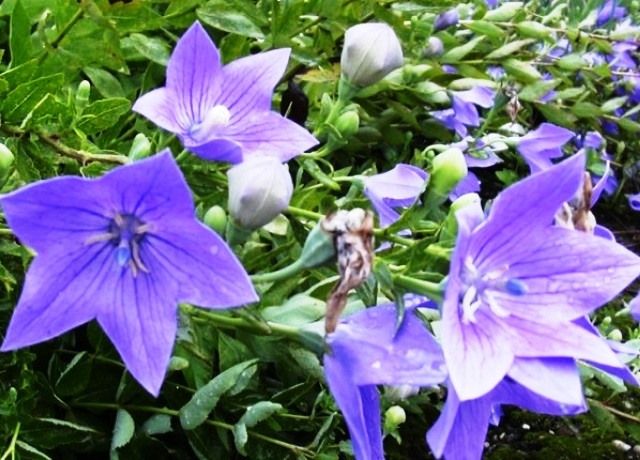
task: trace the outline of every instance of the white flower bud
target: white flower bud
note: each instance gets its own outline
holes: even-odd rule
[[[255,155],[228,170],[229,196],[228,204],[229,212],[236,224],[244,228],[255,229],[267,224],[277,216],[288,206],[293,192],[293,184],[287,165],[282,164],[278,158],[264,155]]]
[[[346,31],[344,45],[341,57],[341,63],[342,73],[350,83],[361,86],[366,86],[376,83],[390,72],[403,64],[403,53],[396,34],[391,27],[383,23],[366,23],[353,26]]]

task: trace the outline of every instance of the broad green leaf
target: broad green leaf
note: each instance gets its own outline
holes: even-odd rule
[[[247,428],[251,428],[260,422],[270,417],[274,414],[283,410],[283,406],[277,403],[273,403],[269,401],[261,401],[248,407],[242,417],[234,426],[233,430],[235,445],[237,450],[244,455],[246,455],[245,446],[248,440]]]
[[[529,63],[516,59],[512,58],[507,60],[502,64],[508,74],[512,75],[522,81],[529,83],[534,83],[542,79],[542,76],[534,66]]]
[[[490,22],[479,20],[471,20],[473,21],[468,21],[463,24],[465,27],[477,33],[478,34],[486,36],[492,39],[502,39],[506,34],[504,30],[494,24]]]
[[[314,322],[320,319],[324,316],[326,309],[326,302],[304,294],[298,294],[293,296],[280,306],[267,307],[261,312],[263,317],[267,320],[279,323],[297,326]]]
[[[562,57],[555,62],[558,67],[565,70],[577,70],[588,66],[581,54],[577,53],[573,53]]]
[[[48,93],[54,93],[60,90],[64,79],[62,74],[58,73],[27,81],[19,85],[5,97],[0,110],[5,121],[14,122],[21,122]]]
[[[519,99],[523,101],[533,102],[539,100],[543,96],[556,87],[561,81],[555,80],[540,80],[526,86],[522,89],[518,95]]]
[[[486,59],[500,59],[509,56],[522,48],[535,42],[535,40],[531,39],[522,39],[513,41],[506,44],[486,55]]]
[[[117,449],[124,446],[130,442],[133,437],[135,430],[135,423],[131,415],[125,409],[119,409],[116,415],[116,419],[113,432],[110,449],[110,456],[111,460],[117,460],[119,457],[117,451]]]
[[[170,55],[170,50],[168,44],[162,39],[155,37],[149,37],[139,33],[134,33],[124,39],[123,40],[123,47],[129,45],[133,47],[140,54],[151,61],[161,65],[166,66]]]
[[[22,0],[18,0],[15,4],[11,15],[10,26],[10,41],[11,61],[10,66],[14,67],[27,61],[31,54],[32,50],[30,30],[31,26],[29,18],[22,4]]]
[[[118,79],[106,70],[94,67],[86,67],[82,69],[91,82],[102,96],[106,98],[124,97],[125,95],[123,88]]]
[[[110,98],[108,99],[99,100],[88,105],[79,119],[76,126],[86,134],[93,134],[104,130],[116,124],[120,118],[122,116],[130,111],[131,103],[128,99],[122,98]]]
[[[516,24],[516,29],[520,35],[534,38],[545,39],[551,37],[552,30],[540,23],[535,21],[523,21]]]
[[[150,436],[167,433],[172,431],[171,422],[171,416],[164,414],[155,414],[145,421],[140,430],[147,435]]]
[[[219,374],[203,387],[197,390],[189,402],[180,409],[180,420],[182,427],[186,430],[191,430],[201,425],[215,408],[221,396],[233,388],[242,372],[251,366],[255,366],[258,360],[254,359],[236,365]]]
[[[603,112],[601,108],[594,104],[589,102],[578,102],[572,106],[571,110],[577,117],[582,118],[596,118],[603,114]]]
[[[536,108],[541,111],[548,121],[556,124],[570,128],[573,128],[576,121],[576,117],[570,112],[564,108],[562,109],[557,106],[553,104],[536,104]]]
[[[499,22],[508,21],[514,17],[517,13],[523,9],[523,2],[505,2],[497,8],[488,11],[482,19],[486,21],[494,21]]]
[[[197,9],[196,14],[203,22],[217,29],[232,33],[257,39],[264,39],[264,34],[258,25],[245,13],[226,5],[219,3],[209,3],[204,6]]]
[[[443,63],[455,63],[461,60],[475,49],[485,38],[484,36],[479,36],[472,39],[468,42],[463,45],[453,48],[448,51],[441,57],[440,61]]]

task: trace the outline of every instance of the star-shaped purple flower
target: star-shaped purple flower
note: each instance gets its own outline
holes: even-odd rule
[[[169,361],[177,329],[177,302],[185,302],[208,308],[225,308],[257,301],[257,295],[243,267],[221,238],[196,220],[191,192],[170,153],[166,151],[149,159],[117,168],[98,179],[59,177],[32,184],[0,198],[0,203],[10,226],[22,243],[34,249],[37,254],[27,273],[22,293],[2,345],[2,351],[14,350],[50,339],[95,318],[112,341],[132,375],[152,394],[158,395]]]
[[[396,310],[393,304],[386,304],[364,310],[345,319],[327,339],[331,349],[324,357],[325,373],[329,387],[346,420],[357,460],[376,460],[384,458],[382,445],[379,396],[376,384],[432,386],[441,382],[446,378],[446,371],[440,347],[416,314],[415,307],[407,307],[403,323],[396,332],[395,326]]]
[[[461,137],[466,137],[468,132],[467,127],[478,127],[480,124],[480,117],[476,105],[487,109],[493,105],[495,96],[495,91],[489,87],[483,86],[477,86],[469,90],[461,91],[451,91],[452,108],[439,111],[435,111],[431,113],[436,119],[442,123],[449,129],[453,130]]]
[[[562,149],[563,145],[573,138],[575,134],[570,130],[555,125],[551,123],[542,123],[537,129],[528,133],[519,140],[516,149],[523,157],[533,173],[549,167],[552,165],[551,159],[557,158],[563,155]]]
[[[406,164],[398,164],[391,171],[363,178],[365,196],[369,198],[379,216],[380,227],[384,228],[389,226],[399,219],[400,215],[395,209],[412,206],[424,190],[429,175],[418,167]]]
[[[140,97],[133,106],[133,110],[143,115],[159,126],[177,135],[187,149],[208,160],[225,161],[238,164],[245,156],[259,154],[274,155],[284,162],[317,144],[317,140],[302,127],[271,110],[271,101],[274,88],[285,71],[290,53],[290,49],[278,49],[242,58],[222,66],[218,50],[200,23],[196,21],[179,40],[169,60],[167,68],[166,86],[152,91]]]
[[[553,226],[554,217],[562,205],[573,198],[582,185],[585,165],[584,154],[579,154],[565,161],[535,174],[508,188],[495,199],[489,217],[483,222],[465,206],[458,214],[459,230],[455,249],[452,258],[442,311],[442,346],[452,384],[461,400],[475,399],[487,394],[504,378],[516,358],[563,357],[588,360],[596,364],[616,366],[620,363],[609,347],[598,338],[573,322],[610,300],[640,274],[640,258],[619,244],[586,233]]]

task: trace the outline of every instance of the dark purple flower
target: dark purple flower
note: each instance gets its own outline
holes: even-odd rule
[[[259,154],[269,154],[277,157],[284,162],[317,144],[317,140],[302,127],[271,110],[271,101],[274,88],[285,71],[290,53],[290,49],[278,49],[242,58],[222,66],[218,50],[199,22],[195,22],[177,43],[167,66],[166,86],[152,91],[140,97],[133,106],[133,110],[148,118],[160,127],[177,135],[187,149],[206,159],[236,163],[241,162],[244,156]]]
[[[553,226],[554,217],[563,204],[574,197],[582,185],[585,163],[584,155],[578,154],[564,162],[532,175],[506,189],[494,200],[489,217],[481,223],[466,207],[457,213],[459,227],[456,245],[453,255],[442,310],[442,346],[452,384],[461,400],[477,399],[494,389],[510,370],[515,358],[553,358],[562,357],[587,360],[604,365],[619,366],[618,359],[605,343],[573,322],[613,298],[640,273],[640,258],[619,244],[586,233]]]
[[[403,208],[412,206],[418,199],[423,191],[428,180],[428,174],[420,168],[406,164],[398,164],[390,171],[363,178],[364,187],[364,193],[370,200],[379,216],[380,226],[385,228],[397,221],[400,216],[395,208]]]
[[[579,370],[573,360],[564,358],[538,359],[519,359],[515,360],[509,374],[490,392],[479,398],[465,401],[461,401],[453,386],[449,384],[447,399],[439,418],[427,434],[427,441],[435,457],[440,459],[443,455],[447,460],[481,460],[489,423],[497,425],[501,417],[501,405],[515,405],[534,412],[552,415],[572,415],[588,410],[583,396]]]
[[[34,249],[37,254],[27,273],[23,290],[2,346],[2,351],[13,350],[50,339],[95,318],[112,341],[130,372],[149,393],[157,395],[166,372],[176,334],[178,301],[210,308],[225,308],[257,301],[257,296],[243,267],[222,239],[215,233],[197,221],[191,193],[170,152],[166,151],[151,158],[117,168],[98,179],[59,177],[32,184],[0,198],[7,221],[22,243]]]
[[[331,350],[324,356],[324,367],[328,385],[346,421],[352,441],[354,454],[357,460],[379,460],[384,459],[381,434],[379,395],[375,385],[402,385],[431,386],[443,382],[447,375],[440,347],[417,316],[414,308],[408,307],[405,314],[404,323],[395,331],[396,309],[391,303],[363,310],[345,319],[327,339]]]
[[[460,18],[457,9],[454,8],[444,12],[437,16],[434,23],[434,32],[447,28],[458,23]]]
[[[640,193],[637,194],[628,196],[628,202],[630,207],[635,211],[640,211]]]
[[[598,10],[596,21],[596,26],[600,27],[605,24],[611,20],[617,20],[625,18],[627,14],[626,8],[619,6],[619,0],[605,0]]]
[[[551,159],[557,158],[563,155],[562,148],[570,139],[574,137],[574,133],[568,129],[560,127],[550,123],[542,123],[537,129],[528,133],[519,140],[516,149],[523,157],[529,166],[532,172],[536,172],[542,169],[545,169],[552,165]]]

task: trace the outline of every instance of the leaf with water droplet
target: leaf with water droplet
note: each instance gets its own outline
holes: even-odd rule
[[[182,427],[186,430],[191,430],[201,425],[215,408],[221,396],[229,391],[234,387],[242,373],[250,367],[256,365],[257,359],[252,359],[233,366],[218,375],[195,393],[189,402],[180,409],[180,420]]]
[[[283,406],[280,404],[267,401],[261,401],[248,407],[243,415],[233,428],[234,440],[237,449],[241,454],[246,455],[244,448],[248,440],[247,428],[251,428],[260,422],[270,417],[274,414],[283,410]]]

